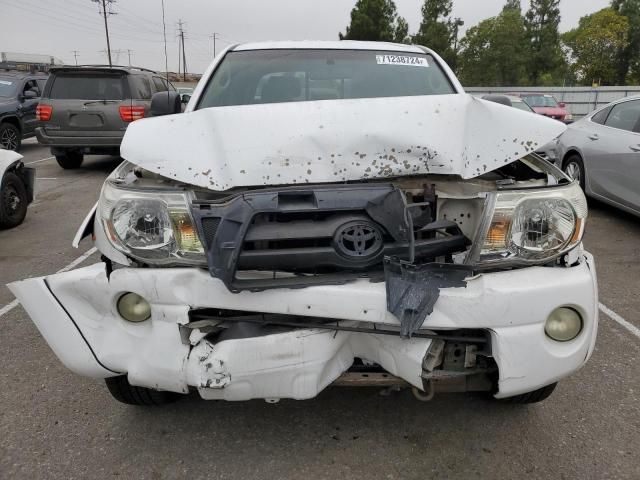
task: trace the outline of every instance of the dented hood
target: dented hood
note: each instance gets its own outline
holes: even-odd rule
[[[424,174],[452,174],[472,178],[519,159],[563,133],[565,125],[557,121],[462,94],[447,95],[317,101],[208,108],[187,113],[135,121],[128,128],[121,147],[122,158],[146,169],[183,182],[215,190],[246,186],[332,182]]]

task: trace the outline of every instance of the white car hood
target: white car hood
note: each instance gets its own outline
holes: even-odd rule
[[[424,174],[452,174],[472,178],[519,159],[563,133],[567,127],[560,122],[462,94],[318,101],[209,108],[186,113],[135,121],[128,128],[121,147],[122,157],[141,167],[179,181],[213,190],[225,190],[235,187],[288,184],[321,183]]]

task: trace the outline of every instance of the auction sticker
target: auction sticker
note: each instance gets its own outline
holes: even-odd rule
[[[376,55],[376,60],[377,64],[382,65],[400,65],[422,67],[429,67],[427,59],[423,57],[410,56],[396,55],[392,55],[386,54],[384,55]]]

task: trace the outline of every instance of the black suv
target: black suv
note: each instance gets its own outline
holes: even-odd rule
[[[19,72],[0,71],[0,147],[10,150],[19,151],[23,139],[31,137],[35,134],[36,118],[36,108],[47,78],[47,74],[31,74]]]
[[[77,168],[81,165],[85,154],[99,154],[118,155],[121,142],[129,123],[149,115],[152,95],[159,92],[174,91],[176,89],[156,72],[142,68],[113,66],[89,66],[52,68],[37,113],[40,124],[36,131],[39,143],[50,147],[60,166],[66,169]]]

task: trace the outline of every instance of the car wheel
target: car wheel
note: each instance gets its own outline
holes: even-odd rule
[[[498,399],[501,403],[518,404],[526,404],[537,403],[542,401],[548,398],[553,392],[557,386],[557,382],[552,384],[530,392],[502,399]]]
[[[64,154],[55,156],[58,163],[63,169],[74,169],[78,168],[82,165],[84,156],[82,153],[75,151],[66,151]]]
[[[19,129],[14,125],[10,123],[2,123],[0,126],[0,146],[8,150],[19,151],[21,144],[21,134]]]
[[[22,180],[15,173],[9,172],[4,175],[0,184],[0,229],[5,229],[12,228],[22,223],[27,213],[28,199],[26,188]]]
[[[148,406],[156,406],[174,402],[180,398],[182,395],[174,392],[160,391],[143,387],[133,386],[129,383],[126,376],[118,376],[114,377],[106,378],[105,381],[111,395],[118,401],[129,405]]]
[[[574,154],[567,159],[564,164],[563,170],[567,175],[573,179],[578,181],[583,191],[585,187],[585,174],[584,165],[582,160],[580,156]]]

